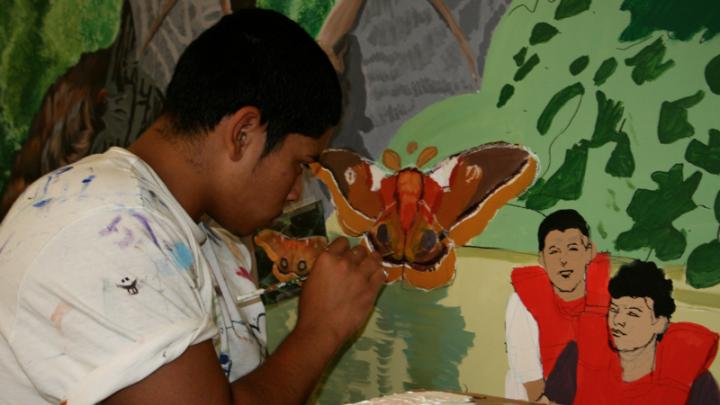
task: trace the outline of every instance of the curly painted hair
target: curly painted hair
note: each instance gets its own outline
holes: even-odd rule
[[[670,319],[676,308],[675,302],[671,295],[673,288],[672,280],[666,279],[664,271],[653,262],[647,262],[636,260],[632,262],[621,266],[619,272],[609,281],[609,291],[612,297],[617,299],[625,296],[636,297],[644,297],[651,298],[654,304],[653,308],[656,317],[664,316]]]

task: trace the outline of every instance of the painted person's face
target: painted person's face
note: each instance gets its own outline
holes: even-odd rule
[[[586,270],[594,255],[594,249],[588,238],[575,228],[571,228],[564,231],[554,230],[546,235],[544,248],[540,253],[539,261],[546,271],[551,282],[556,289],[562,292],[572,292],[579,288],[584,288],[584,282]]]
[[[613,348],[618,351],[627,352],[642,348],[655,341],[658,334],[663,333],[668,321],[664,316],[656,317],[653,310],[653,300],[648,297],[627,297],[612,298],[608,316],[608,327],[611,335],[610,342]]]

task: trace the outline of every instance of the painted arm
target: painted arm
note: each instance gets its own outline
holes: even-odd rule
[[[343,343],[364,324],[380,289],[385,281],[378,256],[367,256],[366,252],[351,251],[345,238],[333,242],[325,253],[320,256],[313,271],[305,283],[302,291],[297,326],[271,356],[254,371],[234,382],[229,384],[221,369],[211,342],[206,341],[190,347],[180,357],[160,368],[143,380],[114,394],[104,402],[109,405],[170,403],[177,404],[303,404],[319,380],[325,367]]]
[[[526,390],[528,399],[538,399],[544,392],[544,383],[539,349],[538,328],[537,323],[522,302],[517,294],[513,293],[509,299],[506,314],[506,338],[508,355],[509,373],[511,373],[512,380],[521,383]],[[506,396],[511,397],[518,395],[512,395],[512,387],[506,387]]]

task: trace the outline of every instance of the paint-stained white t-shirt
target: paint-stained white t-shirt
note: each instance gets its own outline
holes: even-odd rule
[[[93,404],[142,379],[161,366],[177,358],[189,346],[212,338],[220,363],[231,381],[253,370],[262,361],[266,351],[264,308],[259,301],[238,308],[232,298],[255,289],[251,253],[240,241],[222,230],[193,222],[151,168],[125,149],[113,148],[101,155],[94,155],[46,175],[31,185],[18,199],[0,226],[0,404],[57,404],[66,399],[69,405]]]
[[[522,302],[517,293],[513,292],[508,301],[505,320],[506,348],[508,356],[508,368],[505,381],[505,397],[512,399],[528,400],[527,392],[523,384],[532,381],[543,379],[543,372],[539,346],[539,332],[537,322]]]

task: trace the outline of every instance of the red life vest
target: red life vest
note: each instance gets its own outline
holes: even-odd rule
[[[610,261],[607,253],[600,253],[591,262],[586,273],[586,296],[576,300],[568,302],[563,301],[555,292],[545,270],[539,266],[532,266],[517,268],[513,270],[511,277],[514,288],[521,300],[538,324],[540,353],[543,367],[543,375],[546,380],[554,367],[557,359],[569,342],[575,340],[577,324],[579,317],[585,308],[586,302],[597,302],[604,306],[606,313],[609,300],[607,290],[609,278]]]
[[[655,369],[647,375],[633,382],[622,382],[622,370],[619,355],[610,348],[608,341],[607,321],[605,317],[585,314],[581,317],[578,338],[579,358],[575,404],[609,405],[613,404],[686,404],[691,387],[696,378],[708,370],[717,352],[719,335],[697,324],[683,322],[671,324],[656,348],[655,359]]]

